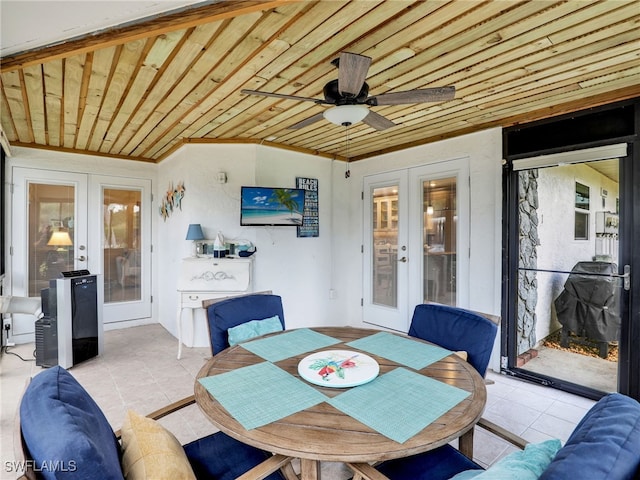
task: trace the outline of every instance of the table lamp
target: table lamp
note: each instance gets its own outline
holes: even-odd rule
[[[54,246],[58,247],[55,251],[62,252],[66,251],[65,247],[71,246],[73,244],[69,234],[67,231],[56,231],[52,233],[52,234],[47,244],[49,246]]]
[[[198,241],[206,239],[205,238],[200,224],[189,224],[188,231],[186,236],[186,240],[193,240],[193,247],[192,256],[195,257],[197,256],[197,245]]]

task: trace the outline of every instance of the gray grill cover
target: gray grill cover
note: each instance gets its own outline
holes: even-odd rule
[[[591,276],[587,274],[617,274],[617,268],[616,264],[605,262],[578,262],[573,268],[564,286],[564,290],[555,301],[556,312],[559,322],[567,329],[578,335],[600,342],[618,341],[621,321],[619,311],[620,281],[615,277],[609,277]]]

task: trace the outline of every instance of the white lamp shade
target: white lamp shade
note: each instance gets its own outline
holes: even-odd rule
[[[73,244],[71,239],[69,233],[65,231],[57,231],[52,233],[51,237],[46,245],[53,246],[70,246]]]
[[[369,109],[363,105],[340,105],[326,110],[323,114],[324,118],[333,123],[340,126],[348,126],[361,121],[368,115]]]

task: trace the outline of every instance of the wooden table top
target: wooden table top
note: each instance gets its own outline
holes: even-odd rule
[[[210,421],[222,431],[244,443],[272,452],[303,459],[351,463],[371,462],[404,457],[433,449],[443,445],[471,430],[482,414],[486,400],[486,391],[484,381],[474,368],[457,356],[453,354],[416,372],[469,392],[468,397],[413,437],[401,444],[386,437],[324,402],[264,426],[246,431],[196,379],[195,386],[195,397],[198,405]],[[260,357],[236,345],[211,358],[198,373],[197,379],[214,375],[266,361]],[[348,327],[318,327],[311,330],[348,342],[377,333],[380,331]],[[299,362],[312,351],[274,363],[295,377],[300,378],[297,368]],[[367,353],[379,363],[381,375],[402,365],[382,357]],[[334,397],[345,390],[312,385],[327,397]],[[330,349],[354,349],[337,343]]]

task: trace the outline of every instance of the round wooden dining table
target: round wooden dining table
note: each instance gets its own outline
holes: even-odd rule
[[[245,429],[198,380],[263,362],[263,358],[239,346],[235,345],[212,357],[199,371],[195,384],[195,398],[197,404],[205,415],[217,428],[241,442],[287,457],[300,459],[300,479],[315,480],[320,478],[320,461],[328,461],[368,467],[370,463],[404,457],[434,449],[458,438],[460,451],[470,457],[473,449],[473,428],[483,412],[486,401],[485,381],[471,365],[454,353],[419,370],[412,370],[419,374],[466,391],[469,395],[448,411],[403,443],[392,440],[327,403],[323,402],[258,428]],[[345,344],[380,332],[377,330],[347,327],[319,327],[309,329],[341,341],[330,348],[355,350]],[[303,382],[298,372],[298,365],[311,351],[273,363]],[[403,366],[382,356],[366,353],[378,362],[381,375]],[[308,383],[327,397],[331,398],[344,392],[345,388],[330,388]],[[424,342],[405,335],[392,333],[415,342]],[[359,477],[356,468],[356,478],[387,478],[383,476]],[[283,335],[288,331],[271,335]],[[425,399],[430,391],[424,391]],[[402,390],[396,394],[402,396]]]

